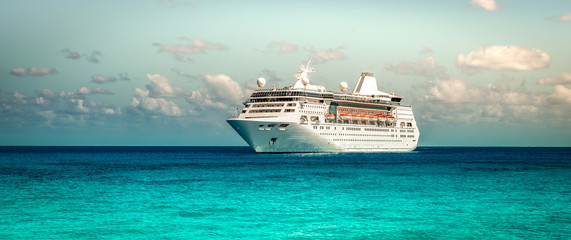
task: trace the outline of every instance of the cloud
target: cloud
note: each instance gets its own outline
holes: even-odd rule
[[[81,92],[85,93],[86,89],[80,88],[77,93],[69,92],[63,92],[57,93],[50,89],[44,89],[36,91],[35,95],[27,96],[16,91],[7,97],[0,96],[0,105],[3,110],[0,120],[5,126],[22,127],[35,127],[39,126],[50,127],[69,127],[90,124],[106,124],[115,122],[110,119],[110,117],[115,118],[121,114],[121,109],[104,103],[97,103],[88,99]],[[100,90],[90,90],[91,94]]]
[[[184,95],[184,93],[182,89],[178,87],[173,87],[170,81],[167,77],[156,74],[146,74],[147,78],[151,81],[151,84],[147,84],[146,87],[149,91],[148,96],[153,98],[168,97],[180,97]]]
[[[497,117],[495,118],[503,117],[504,115],[504,109],[502,105],[498,104],[494,104],[485,106],[484,107],[482,111],[482,116],[487,117]]]
[[[191,59],[180,56],[180,54],[190,55],[195,54],[203,54],[209,51],[219,51],[228,50],[228,46],[218,43],[213,43],[202,39],[196,38],[181,37],[177,39],[188,42],[189,44],[168,45],[164,45],[156,43],[152,45],[160,47],[159,52],[171,52],[175,58],[180,61],[191,61]]]
[[[65,48],[60,51],[66,58],[76,60],[83,58],[83,57],[88,61],[92,63],[98,63],[100,62],[99,57],[102,56],[101,52],[96,50],[97,51],[93,51],[89,54],[81,54],[68,48]]]
[[[504,105],[536,105],[541,103],[540,98],[521,91],[514,91],[510,89],[509,84],[512,80],[508,79],[484,86],[475,86],[469,85],[464,81],[457,79],[449,79],[447,80],[439,80],[434,84],[429,84],[426,89],[426,94],[425,99],[428,100],[443,103],[469,103],[492,104],[498,103]]]
[[[555,85],[551,92],[538,91],[534,93],[526,90],[521,87],[514,89],[510,88],[510,84],[514,80],[505,78],[495,83],[482,86],[472,85],[462,80],[456,79],[441,80],[425,85],[425,97],[416,99],[415,108],[421,121],[437,123],[459,123],[466,124],[492,122],[497,122],[501,121],[512,124],[520,124],[546,122],[555,125],[566,124],[571,117],[571,90],[562,85]]]
[[[565,105],[569,106],[571,103],[571,89],[569,89],[562,85],[558,85],[554,86],[552,94],[548,96],[548,102],[555,105]]]
[[[122,81],[129,81],[130,79],[128,73],[125,72],[117,74],[119,75],[119,79]]]
[[[54,99],[59,97],[60,95],[54,92],[50,89],[45,88],[37,92],[37,96],[40,97],[48,99]]]
[[[116,82],[117,79],[114,77],[107,76],[101,75],[92,75],[91,80],[92,78],[92,82],[100,84],[111,82]]]
[[[538,49],[523,48],[515,46],[501,46],[496,45],[488,47],[483,47],[479,50],[473,51],[466,55],[460,53],[457,58],[457,66],[460,67],[465,74],[472,74],[478,69],[482,69],[502,71],[502,70],[521,71],[529,71],[548,67],[550,63],[551,59],[550,55],[546,52]]]
[[[398,74],[407,75],[414,75],[426,77],[428,78],[433,77],[446,77],[446,68],[442,66],[436,64],[434,57],[430,56],[424,58],[417,62],[402,62],[396,65],[387,64],[384,69],[394,72]]]
[[[105,89],[96,88],[90,89],[86,87],[81,87],[77,92],[78,94],[83,95],[100,94],[110,95],[114,94],[110,91]]]
[[[465,82],[457,79],[452,79],[448,80],[439,80],[435,85],[431,86],[427,89],[427,93],[426,100],[434,100],[439,102],[452,103],[459,103],[470,102],[483,99],[485,97],[485,93],[481,89],[473,88],[469,88]]]
[[[565,15],[560,17],[559,20],[559,21],[563,22],[567,22],[571,21],[571,13],[569,13]]]
[[[90,111],[89,107],[85,106],[85,100],[83,99],[70,99],[67,101],[70,106],[69,111],[74,112],[72,113],[83,114],[87,113]]]
[[[475,7],[479,7],[489,11],[495,11],[499,10],[500,7],[499,6],[496,2],[495,0],[472,0],[470,4],[471,6]]]
[[[194,91],[186,92],[177,87],[173,87],[169,79],[164,76],[157,74],[148,74],[147,77],[151,83],[146,85],[146,90],[135,88],[136,95],[132,100],[130,106],[130,111],[139,114],[148,114],[155,117],[161,116],[191,116],[195,114],[195,110],[201,110],[205,114],[213,114],[217,117],[226,116],[227,111],[217,111],[220,110],[230,110],[231,106],[240,104],[244,97],[242,89],[238,83],[232,80],[229,76],[222,74],[212,75],[208,74],[203,76],[202,79],[205,86]],[[175,102],[177,98],[184,98],[190,105],[190,109],[181,109]],[[166,100],[166,98],[176,98],[172,101]]]
[[[13,95],[15,101],[13,102],[20,104],[25,104],[29,102],[26,100],[27,96],[18,92],[19,91],[15,91],[14,90]]]
[[[288,43],[289,42],[283,41],[272,41],[268,46],[269,49],[273,49],[278,48],[280,52],[285,53],[292,53],[296,51],[297,51],[297,45]]]
[[[183,115],[183,112],[176,103],[167,100],[163,98],[154,98],[149,96],[150,91],[137,88],[135,89],[136,96],[132,100],[130,106],[137,112],[141,113],[154,115],[173,116],[179,116]]]
[[[346,58],[346,57],[343,53],[336,49],[317,50],[312,48],[308,51],[313,54],[314,54],[317,59],[323,61],[323,62],[327,61],[336,60],[341,60]]]
[[[198,77],[187,73],[186,73],[183,71],[177,68],[174,68],[170,70],[172,71],[183,77],[188,78],[194,80],[198,79],[196,78]]]
[[[205,110],[212,109],[228,109],[233,105],[239,105],[244,99],[244,93],[240,85],[228,76],[223,74],[212,75],[206,74],[203,78],[206,88],[202,88],[196,91],[192,91],[190,95],[185,99],[196,108]]]
[[[99,57],[102,56],[101,52],[97,51],[93,51],[91,54],[86,56],[86,60],[93,63],[99,63]]]
[[[91,90],[89,90],[89,89],[85,87],[81,87],[78,91],[78,94],[82,94],[84,95],[91,94]]]
[[[82,56],[77,52],[73,51],[68,48],[65,48],[61,50],[61,53],[64,54],[65,57],[71,59],[78,59]]]
[[[555,77],[551,78],[547,78],[539,79],[538,82],[539,85],[564,85],[571,84],[571,72],[565,72],[560,74]]]
[[[229,76],[222,74],[212,75],[207,74],[204,77],[211,94],[217,99],[219,99],[223,102],[231,104],[239,104],[244,98],[242,90],[239,84],[231,79]]]
[[[422,48],[421,53],[425,54],[429,54],[433,53],[433,50],[427,47],[423,47],[423,50]]]
[[[219,101],[219,99],[215,99],[210,93],[207,89],[202,88],[196,91],[192,91],[190,95],[186,97],[186,101],[189,103],[195,108],[202,110],[222,110],[227,109],[230,107],[224,103]]]
[[[50,74],[58,72],[55,69],[46,67],[41,68],[33,67],[28,68],[20,67],[19,68],[15,68],[11,70],[11,74],[13,75],[20,76],[41,76]]]

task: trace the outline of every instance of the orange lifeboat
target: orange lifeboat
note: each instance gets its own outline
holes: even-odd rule
[[[378,117],[376,116],[367,116],[370,123],[371,122],[376,122],[378,119]]]
[[[334,114],[331,113],[327,115],[327,119],[329,120],[333,120],[335,118],[335,114]]]
[[[386,115],[380,114],[378,115],[377,116],[378,122],[382,123],[385,122],[386,119],[385,116]]]

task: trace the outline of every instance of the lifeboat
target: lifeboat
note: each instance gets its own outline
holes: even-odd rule
[[[335,119],[335,115],[333,114],[328,114],[327,117],[328,120],[332,120]]]
[[[340,114],[339,116],[341,120],[350,120],[350,114]]]
[[[379,119],[378,118],[377,116],[367,116],[369,122],[375,122]]]
[[[367,117],[364,115],[356,115],[356,120],[365,121],[367,120]]]
[[[386,119],[385,115],[381,114],[379,114],[378,117],[378,121],[381,122],[385,122]]]

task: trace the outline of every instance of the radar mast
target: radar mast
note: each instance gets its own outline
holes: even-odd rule
[[[308,73],[313,72],[315,72],[314,68],[310,68],[311,58],[308,58],[308,62],[307,62],[306,66],[301,65],[300,67],[300,71],[294,76],[299,80],[301,80],[304,85],[306,85],[310,82],[309,81]]]

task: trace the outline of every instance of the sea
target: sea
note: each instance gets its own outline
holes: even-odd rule
[[[0,239],[571,239],[571,147],[420,147],[409,153],[270,154],[256,153],[247,147],[0,147]]]

